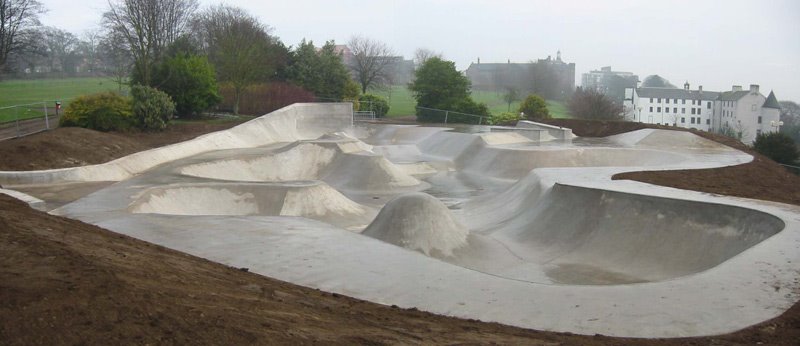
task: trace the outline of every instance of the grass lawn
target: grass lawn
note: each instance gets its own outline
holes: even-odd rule
[[[387,116],[392,117],[414,115],[416,102],[405,85],[397,85],[385,90],[370,91],[370,93],[384,97],[389,101],[390,109]],[[508,105],[503,99],[503,93],[480,91],[473,91],[472,96],[475,101],[485,103],[492,114],[497,114],[509,111]],[[564,103],[560,101],[548,100],[547,105],[552,117],[555,118],[571,118]],[[520,101],[513,102],[510,108],[513,113],[519,108]]]
[[[110,78],[65,78],[59,79],[15,80],[8,80],[0,81],[0,108],[9,106],[33,103],[45,101],[49,112],[53,113],[56,99],[62,101],[62,109],[68,104],[69,100],[82,95],[105,91],[118,91],[118,85]],[[43,113],[43,104],[32,106],[0,110],[0,122],[14,121],[15,117],[26,118],[41,117]]]

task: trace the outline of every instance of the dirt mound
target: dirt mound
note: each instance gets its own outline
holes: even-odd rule
[[[172,124],[163,132],[130,132],[126,133],[110,132],[101,132],[87,129],[71,127],[62,127],[20,138],[0,142],[0,170],[13,171],[39,170],[72,167],[103,163],[141,151],[191,139],[203,134],[230,128],[249,119],[248,117],[218,122],[198,121],[184,122]]]

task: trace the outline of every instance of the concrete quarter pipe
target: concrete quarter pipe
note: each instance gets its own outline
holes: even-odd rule
[[[50,211],[171,248],[289,282],[385,304],[412,307],[436,313],[544,330],[637,337],[676,337],[726,333],[775,317],[800,299],[800,207],[692,192],[628,181],[611,181],[612,174],[628,171],[709,168],[746,163],[753,157],[685,132],[642,130],[601,139],[572,138],[570,131],[526,123],[522,129],[482,127],[446,128],[391,125],[353,124],[350,104],[296,104],[227,130],[98,165],[45,171],[0,172],[0,183],[42,209],[48,203],[20,194],[30,190],[86,191],[81,198]]]

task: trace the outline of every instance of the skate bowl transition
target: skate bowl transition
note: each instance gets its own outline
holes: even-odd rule
[[[730,332],[773,318],[800,300],[800,206],[699,193],[610,178],[616,173],[630,171],[714,168],[751,162],[752,156],[686,132],[647,129],[599,139],[577,138],[567,129],[525,122],[516,127],[464,126],[455,128],[353,123],[351,104],[294,104],[238,126],[181,143],[141,152],[104,164],[65,169],[23,172],[0,172],[0,182],[14,196],[57,215],[69,217],[204,258],[293,283],[389,305],[542,330],[635,337],[670,337],[712,335]],[[68,204],[49,201],[47,191],[75,195]]]

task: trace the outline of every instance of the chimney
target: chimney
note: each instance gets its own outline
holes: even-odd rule
[[[477,60],[477,64],[480,64],[480,59],[478,56]]]
[[[686,81],[684,85],[684,89],[687,90],[691,89],[690,88],[690,85],[688,81]]]
[[[759,85],[754,84],[750,84],[750,92],[757,93],[759,92]]]
[[[509,58],[507,61],[508,65],[509,64],[511,63]]]
[[[732,91],[742,91],[742,86],[740,85],[733,85],[732,87]]]
[[[702,85],[699,85],[698,87],[698,91],[702,92],[703,90],[703,89]]]

